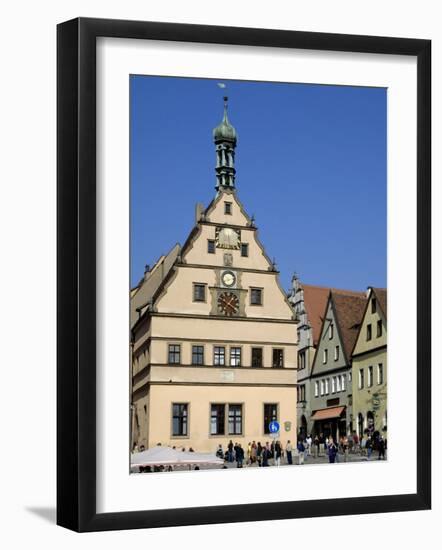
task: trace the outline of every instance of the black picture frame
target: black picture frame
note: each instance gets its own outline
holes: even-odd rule
[[[332,34],[276,30],[82,18],[58,24],[57,33],[58,58],[57,63],[57,138],[58,222],[57,261],[57,416],[57,524],[78,532],[282,519],[338,515],[423,510],[431,508],[431,340],[431,171],[431,40]],[[96,37],[108,37],[286,48],[415,56],[417,60],[417,355],[417,432],[426,445],[416,445],[417,461],[417,493],[366,497],[236,505],[110,513],[96,512],[96,202]],[[414,442],[416,434],[409,434]]]

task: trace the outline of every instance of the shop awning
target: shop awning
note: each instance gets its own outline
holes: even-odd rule
[[[339,418],[342,414],[345,409],[345,406],[340,406],[336,407],[331,407],[323,409],[318,410],[312,415],[311,420],[324,420],[328,419]]]

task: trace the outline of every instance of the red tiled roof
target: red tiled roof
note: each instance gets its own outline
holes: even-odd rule
[[[352,352],[356,341],[359,329],[365,309],[367,299],[365,293],[361,292],[351,292],[332,289],[331,294],[336,315],[336,319],[342,339],[342,342],[347,358],[350,358]]]
[[[304,302],[309,322],[312,328],[313,338],[313,345],[316,346],[319,340],[322,322],[330,289],[328,288],[301,284],[304,292]]]
[[[309,322],[312,328],[313,336],[313,345],[316,347],[319,341],[323,319],[324,317],[328,298],[330,291],[344,295],[361,297],[366,295],[363,292],[332,288],[305,284],[301,282],[301,286],[304,292],[304,302]]]

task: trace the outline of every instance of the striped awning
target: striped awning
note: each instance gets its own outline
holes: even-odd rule
[[[340,406],[336,407],[331,407],[315,411],[310,420],[323,420],[337,418],[341,417],[342,414],[345,409],[345,406]]]

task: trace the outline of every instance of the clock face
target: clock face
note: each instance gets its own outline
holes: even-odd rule
[[[225,271],[222,275],[222,281],[223,285],[227,287],[231,287],[235,285],[236,281],[236,279],[235,274],[231,271]]]
[[[218,298],[218,311],[223,314],[227,316],[231,316],[237,314],[239,309],[239,302],[238,298],[234,293],[230,292],[225,292],[220,294]]]

